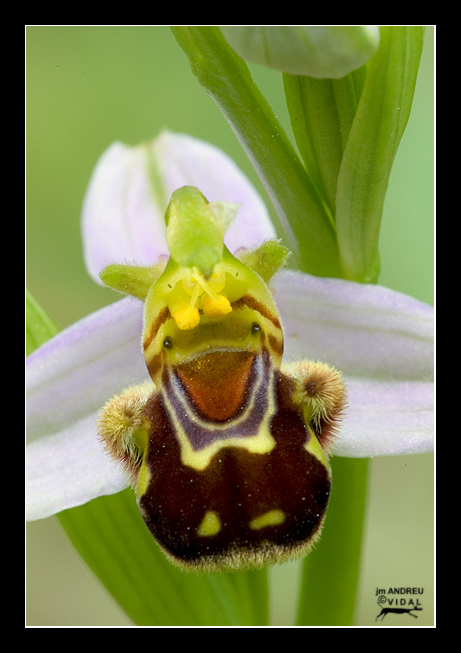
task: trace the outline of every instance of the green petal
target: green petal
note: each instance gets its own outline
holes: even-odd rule
[[[256,248],[252,249],[237,251],[235,255],[237,259],[241,261],[246,266],[258,273],[267,284],[277,271],[285,265],[291,253],[278,241],[274,239],[266,241]]]
[[[102,282],[107,286],[119,292],[133,296],[144,301],[152,284],[159,278],[165,267],[168,258],[165,255],[157,264],[150,266],[137,266],[114,263],[107,266],[102,270],[99,276]]]

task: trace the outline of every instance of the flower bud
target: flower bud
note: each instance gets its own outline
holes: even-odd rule
[[[379,26],[221,26],[222,32],[227,42],[242,58],[283,72],[317,78],[340,78],[363,65],[373,56],[378,47],[380,35]]]

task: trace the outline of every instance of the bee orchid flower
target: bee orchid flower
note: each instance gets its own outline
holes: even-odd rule
[[[143,301],[151,284],[164,269],[172,244],[168,240],[164,216],[171,194],[187,185],[198,188],[210,204],[223,202],[241,205],[231,226],[223,230],[225,249],[239,258],[246,250],[248,261],[255,247],[276,237],[264,203],[245,176],[225,154],[211,145],[185,135],[163,132],[158,138],[133,148],[116,142],[102,156],[95,169],[84,202],[82,226],[85,259],[88,272],[98,284],[103,269],[110,277],[112,264],[129,264],[130,274],[124,280],[123,265],[116,272],[118,290],[130,295],[88,316],[52,338],[29,356],[27,363],[28,390],[27,477],[27,520],[41,519],[104,495],[119,492],[130,485],[130,475],[107,454],[97,434],[98,415],[110,398],[150,380],[141,345],[143,329]],[[347,389],[347,405],[338,435],[331,444],[330,454],[355,458],[430,452],[433,448],[433,308],[406,295],[378,286],[331,278],[321,278],[284,268],[266,273],[284,332],[284,362],[291,364],[301,359],[324,361],[342,372]],[[214,286],[209,275],[213,263],[205,275],[197,274],[189,288],[183,283],[189,302],[185,308],[169,308],[179,329],[194,331],[190,321],[204,312],[211,320],[225,313],[228,301],[218,277]],[[217,527],[215,514],[201,526],[206,536]],[[278,522],[281,513],[273,510],[270,518]]]

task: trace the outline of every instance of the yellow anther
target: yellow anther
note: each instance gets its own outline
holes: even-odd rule
[[[183,330],[187,330],[195,328],[199,324],[200,320],[200,315],[197,306],[193,306],[192,308],[187,304],[182,304],[178,308],[171,310],[171,314],[177,325],[179,329]]]
[[[183,297],[172,306],[170,308],[171,314],[177,325],[182,330],[189,330],[195,328],[200,323],[200,316],[198,306],[198,299],[201,292],[199,284],[192,285],[188,280],[182,278],[182,284],[186,293]]]
[[[232,311],[231,303],[224,294],[218,294],[225,286],[225,272],[217,274],[215,271],[207,281],[199,273],[195,277],[202,288],[205,294],[201,299],[201,306],[205,315],[212,319],[218,318]]]
[[[221,317],[226,314],[232,311],[231,305],[228,299],[223,295],[216,295],[213,292],[213,296],[207,294],[202,300],[202,306],[204,314],[211,319],[215,319]]]
[[[232,311],[230,302],[225,294],[221,294],[226,284],[226,276],[224,272],[215,272],[206,280],[198,268],[189,269],[184,269],[184,275],[181,280],[183,291],[180,298],[170,306],[171,314],[179,329],[186,330],[195,328],[200,322],[200,310],[210,319],[217,319]]]

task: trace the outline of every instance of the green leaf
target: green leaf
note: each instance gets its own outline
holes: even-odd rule
[[[265,625],[267,621],[267,591],[265,570],[199,575],[182,571],[172,565],[163,554],[147,529],[137,508],[134,494],[130,489],[114,495],[101,497],[85,505],[60,513],[58,517],[78,552],[135,624],[142,626],[236,626]]]
[[[367,74],[355,116],[352,124],[339,171],[336,196],[336,227],[342,265],[346,278],[364,282],[376,282],[379,272],[379,259],[378,244],[383,205],[393,162],[410,114],[423,42],[424,28],[420,26],[383,26],[381,30],[381,42],[377,53],[369,62]]]
[[[26,289],[26,355],[28,355],[45,342],[59,332],[59,328],[56,324],[47,314],[38,303],[30,292]]]
[[[252,78],[246,64],[227,44],[219,29],[211,26],[173,26],[172,32],[188,57],[194,74],[200,83],[216,103],[231,127],[248,156],[266,189],[281,220],[289,246],[299,267],[308,272],[322,276],[341,276],[335,233],[322,202],[282,127]]]
[[[331,80],[319,80],[309,77],[304,77],[284,74],[284,87],[294,135],[308,174],[319,194],[330,209],[330,215],[334,216],[337,177],[342,156],[341,132],[335,103],[335,99]]]
[[[322,79],[287,74],[283,74],[284,88],[293,132],[308,174],[319,195],[329,208],[329,215],[334,225],[335,219],[337,181],[343,154],[357,106],[366,72],[365,66],[338,80]]]

